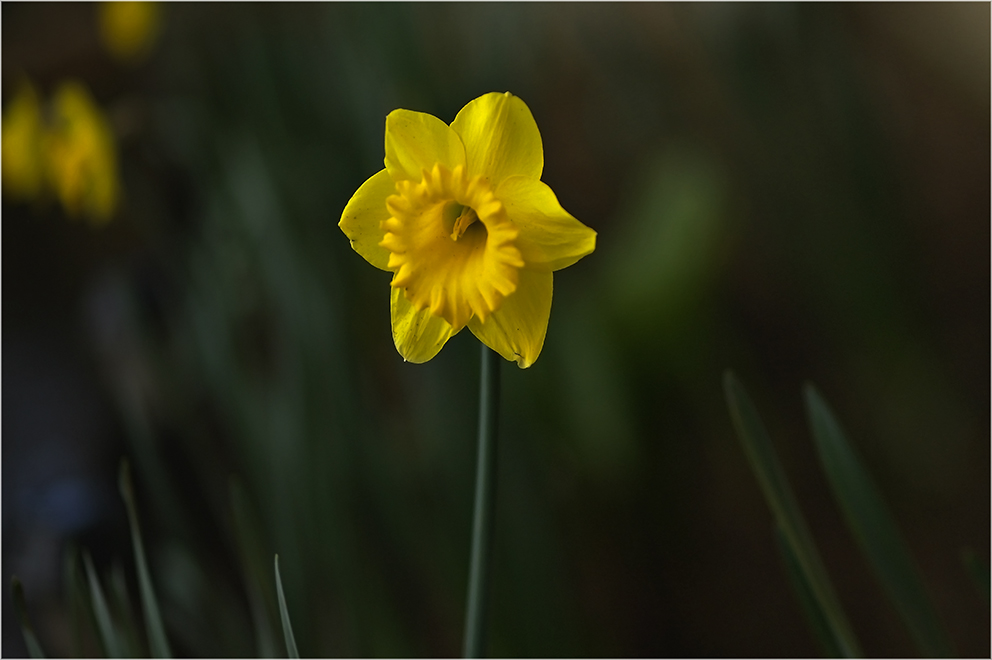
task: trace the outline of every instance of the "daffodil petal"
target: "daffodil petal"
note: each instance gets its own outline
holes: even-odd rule
[[[496,192],[496,196],[503,204],[510,219],[520,232],[516,243],[528,268],[553,271],[567,267],[595,250],[597,233],[583,224],[562,208],[552,189],[543,182],[523,177],[512,177],[504,180]]]
[[[44,171],[42,159],[43,119],[40,100],[34,87],[30,82],[24,81],[12,102],[7,106],[2,115],[2,129],[0,133],[2,145],[2,155],[0,155],[3,195],[12,199],[29,200],[38,196],[43,184]]]
[[[368,179],[354,194],[343,211],[339,226],[349,239],[353,249],[374,266],[382,270],[389,270],[387,266],[390,252],[378,244],[383,240],[384,233],[380,226],[383,221],[389,218],[390,214],[386,207],[386,198],[396,193],[395,183],[387,171],[383,169]]]
[[[423,169],[430,171],[437,163],[443,164],[450,170],[465,163],[465,149],[459,136],[449,126],[439,119],[429,114],[402,109],[398,109],[390,112],[386,119],[385,142],[385,166],[391,177],[396,181],[407,180],[421,182]]]
[[[390,308],[393,339],[397,350],[406,361],[418,364],[426,362],[435,356],[454,333],[452,327],[443,319],[432,314],[429,308],[418,311],[406,298],[402,289],[393,288],[391,292]]]
[[[460,136],[465,147],[468,172],[473,176],[485,176],[494,190],[505,179],[512,176],[523,176],[539,180],[543,169],[543,148],[541,136],[536,123],[527,105],[520,98],[510,94],[493,92],[471,101],[457,115],[450,127]]]
[[[552,301],[553,273],[524,269],[519,272],[519,280],[516,292],[504,299],[501,307],[490,315],[484,323],[474,316],[468,324],[470,331],[481,341],[509,361],[515,361],[520,368],[528,368],[537,360],[545,341]]]
[[[44,139],[48,174],[65,211],[71,218],[81,214],[88,217],[95,226],[110,221],[120,196],[115,138],[108,120],[85,86],[80,81],[70,80],[62,83],[55,93],[52,103],[53,124]]]

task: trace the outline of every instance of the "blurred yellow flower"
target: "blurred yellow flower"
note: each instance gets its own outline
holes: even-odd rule
[[[158,35],[161,22],[161,6],[156,2],[114,1],[99,3],[99,23],[101,40],[105,47],[114,57],[123,62],[134,63],[146,56]]]
[[[70,81],[62,84],[56,92],[53,102],[53,123],[45,138],[44,146],[49,180],[66,213],[72,218],[84,214],[95,224],[103,224],[110,220],[117,206],[119,191],[116,148],[110,126],[84,86],[80,82]]]
[[[40,103],[37,93],[30,82],[25,82],[4,112],[2,118],[2,185],[4,195],[14,200],[23,201],[37,198],[43,185],[43,169],[41,149],[42,131],[42,119]]]
[[[405,360],[420,364],[433,358],[448,339],[466,326],[479,340],[523,369],[532,365],[542,351],[552,302],[552,272],[571,265],[595,249],[596,233],[563,210],[551,188],[539,180],[543,169],[543,144],[531,112],[522,100],[508,93],[489,93],[465,105],[450,126],[432,115],[399,108],[386,116],[384,169],[367,180],[346,205],[339,224],[354,249],[372,265],[392,272],[391,321],[395,346]]]

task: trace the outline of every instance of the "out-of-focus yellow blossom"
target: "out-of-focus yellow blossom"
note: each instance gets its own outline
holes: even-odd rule
[[[45,154],[50,182],[66,213],[71,217],[85,215],[95,224],[103,224],[110,220],[116,208],[119,196],[117,158],[114,140],[109,124],[83,85],[74,81],[61,84],[53,100],[52,125],[45,139]]]
[[[420,364],[435,356],[447,340],[466,326],[482,342],[523,369],[532,365],[542,351],[552,302],[552,272],[568,266],[595,250],[596,234],[563,209],[552,190],[540,180],[543,168],[543,142],[530,110],[522,100],[508,93],[489,93],[465,105],[450,126],[432,115],[399,108],[386,116],[384,169],[371,177],[357,191],[344,209],[339,225],[355,250],[373,266],[393,272],[391,303],[392,330],[395,346],[405,360]]]
[[[37,198],[43,186],[43,167],[41,147],[42,135],[42,120],[40,102],[36,91],[31,83],[25,82],[4,112],[2,118],[2,185],[4,195],[14,200],[23,201]]]
[[[161,6],[155,2],[119,1],[117,2],[102,2],[99,6],[99,27],[102,42],[111,55],[123,62],[136,63],[148,54],[158,35],[161,23]]]

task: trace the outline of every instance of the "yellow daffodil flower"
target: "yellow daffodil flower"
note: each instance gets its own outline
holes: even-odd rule
[[[55,192],[67,214],[72,218],[84,213],[95,224],[103,224],[110,220],[118,202],[119,188],[115,142],[109,124],[83,85],[72,81],[62,84],[56,93],[53,103],[53,125],[45,140],[48,174]]]
[[[101,41],[108,52],[121,62],[134,64],[141,60],[150,50],[158,34],[161,22],[161,8],[157,2],[122,1],[100,2],[99,9],[99,24]]]
[[[29,82],[25,82],[2,115],[2,181],[3,193],[11,199],[21,201],[36,199],[40,193],[44,180],[41,147],[43,127],[40,102],[36,91]]]
[[[481,342],[524,369],[535,363],[545,339],[551,309],[553,272],[568,266],[595,250],[596,233],[565,211],[550,188],[540,180],[544,164],[541,134],[525,102],[509,93],[488,93],[463,107],[450,126],[432,115],[403,109],[394,110],[386,117],[384,169],[365,181],[344,209],[339,225],[355,250],[375,267],[392,272],[391,317],[393,340],[404,360],[422,364],[435,356],[447,340],[466,326]]]

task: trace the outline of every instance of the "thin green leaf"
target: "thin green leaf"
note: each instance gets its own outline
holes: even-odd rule
[[[838,649],[844,657],[857,657],[862,655],[857,641],[837,598],[807,525],[765,429],[751,401],[733,372],[728,370],[724,377],[724,387],[729,409],[734,425],[756,477],[776,520],[795,555],[796,561],[823,616]]]
[[[962,558],[977,590],[983,597],[987,605],[990,604],[990,582],[992,582],[989,566],[980,560],[973,549],[968,548],[964,550]]]
[[[88,579],[93,610],[106,655],[112,658],[119,658],[126,657],[122,650],[118,635],[109,611],[105,597],[88,551],[84,552],[83,557],[84,564]]]
[[[73,657],[94,657],[102,643],[86,575],[82,567],[81,552],[73,541],[66,545],[63,555],[63,582],[67,609],[70,613]]]
[[[789,579],[804,611],[810,628],[826,657],[841,657],[843,653],[831,631],[826,615],[813,593],[812,587],[801,567],[796,551],[792,546],[782,529],[781,525],[775,524],[775,535]]]
[[[921,577],[890,512],[849,442],[845,433],[825,402],[813,386],[807,383],[805,393],[809,419],[818,452],[832,490],[840,505],[849,527],[869,560],[876,575],[909,629],[922,654],[927,657],[947,657],[953,654],[948,638],[926,593]]]
[[[110,571],[107,582],[108,586],[108,599],[112,615],[117,624],[117,628],[122,646],[122,650],[128,657],[137,657],[142,651],[141,634],[133,613],[134,613],[123,569],[119,563],[115,562]]]
[[[12,577],[12,595],[15,612],[19,621],[27,648],[29,653],[32,658],[44,658],[46,657],[41,647],[27,613],[26,601],[22,584],[16,576]]]
[[[152,656],[156,658],[171,658],[172,654],[165,632],[144,552],[129,465],[124,459],[121,464],[119,479],[119,487],[127,509],[138,576],[144,616]]]
[[[276,554],[274,562],[275,568],[276,585],[279,605],[288,656],[290,658],[299,658],[298,651],[292,629],[281,580],[278,554]]]
[[[63,552],[63,584],[66,602],[66,608],[69,613],[70,621],[72,645],[72,655],[76,657],[83,657],[83,637],[84,633],[83,626],[84,616],[88,622],[93,618],[85,616],[89,613],[84,592],[84,587],[78,568],[78,550],[74,543],[68,543]]]

